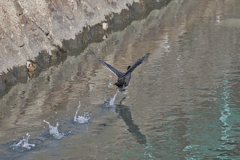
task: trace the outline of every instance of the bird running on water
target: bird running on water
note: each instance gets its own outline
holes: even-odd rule
[[[117,85],[120,92],[121,90],[121,92],[126,90],[125,87],[127,87],[131,78],[131,72],[144,61],[149,57],[150,53],[148,53],[144,56],[136,61],[130,66],[128,66],[127,71],[123,73],[119,71],[110,65],[103,61],[99,58],[91,51],[91,52],[95,58],[96,58],[108,69],[114,74],[118,77],[118,81],[115,83],[116,87]]]

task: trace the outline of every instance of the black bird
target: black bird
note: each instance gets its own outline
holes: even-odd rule
[[[117,86],[118,86],[119,91],[125,91],[125,87],[127,87],[131,78],[131,72],[139,65],[149,57],[150,53],[148,53],[143,57],[134,62],[131,66],[128,66],[127,71],[123,73],[119,71],[110,65],[103,61],[99,58],[91,51],[91,52],[95,58],[96,58],[108,69],[114,74],[118,77],[118,79],[117,83],[114,84]]]

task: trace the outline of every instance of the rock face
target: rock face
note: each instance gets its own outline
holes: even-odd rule
[[[37,56],[40,51],[44,50],[51,55],[51,50],[55,49],[55,46],[62,46],[62,40],[74,38],[76,34],[80,32],[84,26],[97,24],[105,19],[105,16],[113,12],[120,12],[122,9],[127,8],[127,4],[132,4],[134,0],[30,0],[16,0],[12,1],[6,0],[1,0],[0,5],[0,72],[7,71],[7,69],[17,65],[24,65],[28,59],[32,59]]]

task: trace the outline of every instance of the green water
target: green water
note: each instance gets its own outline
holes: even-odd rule
[[[238,25],[238,19],[240,19],[240,1],[234,0],[229,1],[209,0],[177,0],[171,2],[159,10],[154,10],[144,19],[135,21],[119,31],[109,33],[108,38],[98,43],[91,43],[79,56],[68,56],[65,61],[40,73],[38,77],[29,78],[27,82],[17,84],[1,99],[0,140],[0,152],[3,159],[165,159],[186,159],[190,160],[197,159],[240,159],[240,112],[239,108],[240,100],[240,31]],[[152,53],[145,62],[134,70],[127,91],[117,94],[114,107],[106,108],[107,104],[104,99],[112,98],[116,92],[116,87],[113,85],[118,79],[88,52],[92,49],[100,58],[121,71],[125,71],[128,66],[147,53]],[[29,150],[12,150],[13,138],[18,142],[26,133],[30,133],[29,143],[37,145]],[[45,120],[55,126],[59,122],[59,132],[66,135],[61,139],[57,139],[49,134],[48,125],[42,121]],[[86,112],[90,118],[89,123],[83,124],[74,123],[73,118],[81,101],[81,106],[77,115],[83,116]],[[72,46],[76,44],[75,40],[71,40]],[[71,52],[70,44],[66,48]]]

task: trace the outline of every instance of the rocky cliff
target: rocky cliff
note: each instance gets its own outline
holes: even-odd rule
[[[75,37],[75,34],[79,33],[85,25],[86,26],[93,25],[105,20],[105,16],[111,13],[118,12],[127,7],[128,4],[132,4],[134,0],[30,0],[1,0],[0,4],[0,73],[7,70],[7,69],[17,65],[24,65],[28,59],[32,59],[37,56],[39,52],[44,50],[51,55],[50,51],[62,46],[62,41],[63,39],[67,40]]]

